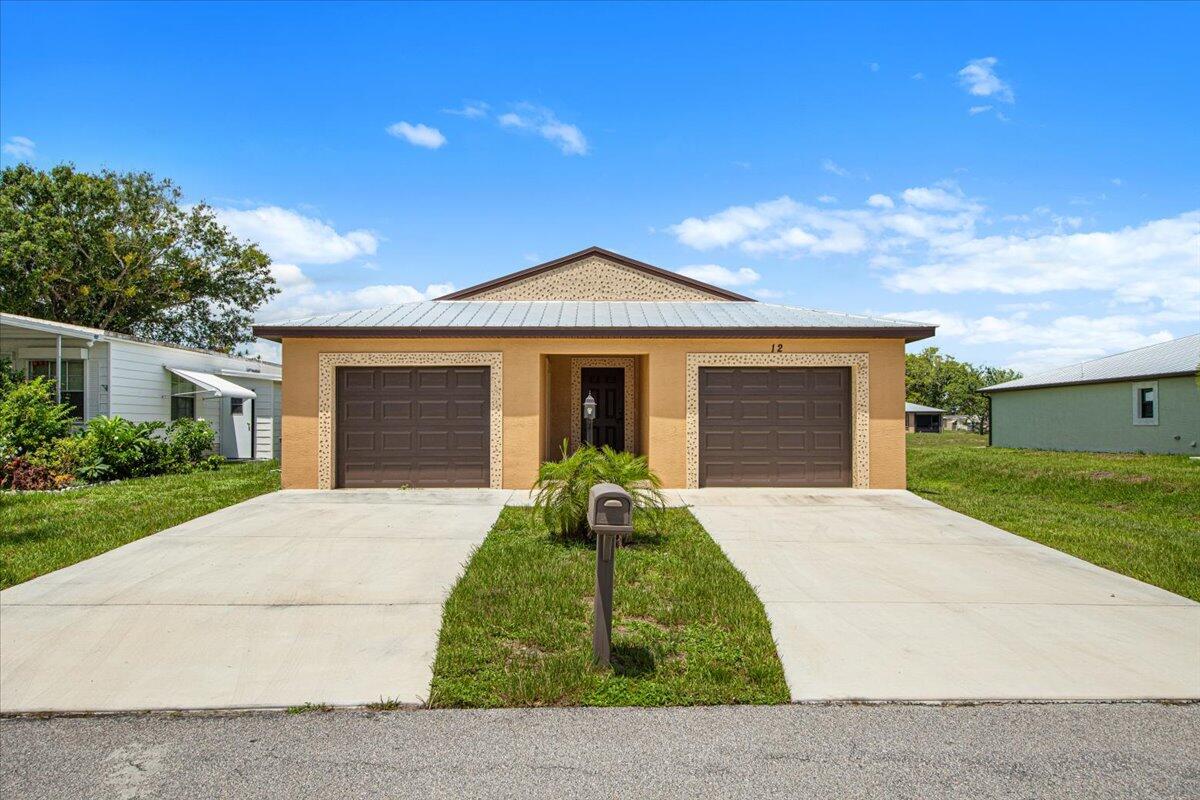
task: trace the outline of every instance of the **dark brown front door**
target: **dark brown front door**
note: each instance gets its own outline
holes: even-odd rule
[[[850,370],[846,368],[701,368],[699,375],[699,486],[850,486],[851,480]]]
[[[489,367],[402,367],[356,368],[338,368],[336,406],[336,471],[338,487],[485,487],[489,485]]]
[[[582,416],[582,403],[590,391],[597,404],[594,426],[593,443],[598,447],[606,445],[618,451],[624,450],[624,390],[625,372],[623,368],[581,368],[581,381],[580,412]],[[580,431],[583,441],[587,441],[587,421],[582,419]]]

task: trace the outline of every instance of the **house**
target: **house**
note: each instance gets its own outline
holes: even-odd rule
[[[255,334],[284,343],[283,484],[285,488],[486,486],[528,489],[542,461],[557,457],[564,439],[577,446],[585,432],[580,404],[589,393],[597,400],[594,442],[647,455],[666,486],[841,486],[895,488],[905,486],[904,417],[904,343],[933,336],[932,325],[767,304],[595,247],[431,300],[256,326]]]
[[[976,415],[958,414],[942,414],[942,431],[954,431],[977,432],[982,428],[980,417]]]
[[[920,433],[925,432],[940,433],[942,429],[943,410],[915,403],[905,402],[905,425],[906,431]]]
[[[209,420],[217,432],[217,452],[232,459],[271,459],[280,456],[280,424],[281,366],[270,362],[161,343],[109,331],[0,312],[0,356],[28,376],[63,377],[56,388],[63,402],[73,405],[79,418],[85,421],[96,416],[119,416],[134,422],[153,421],[167,422],[183,417]]]
[[[979,390],[989,396],[992,422],[990,443],[996,446],[1061,450],[1184,454],[1200,456],[1200,388],[1197,384],[1197,371],[1200,360],[1200,334],[1198,334],[995,385]]]

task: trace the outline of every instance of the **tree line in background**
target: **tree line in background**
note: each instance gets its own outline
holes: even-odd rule
[[[941,353],[938,347],[928,347],[918,353],[906,354],[906,371],[907,401],[941,409],[950,414],[967,416],[972,429],[978,432],[986,432],[988,428],[988,401],[986,396],[979,393],[980,388],[1023,377],[1020,372],[1008,368],[974,365]]]
[[[278,292],[270,270],[270,259],[256,244],[240,241],[218,222],[209,205],[184,203],[182,191],[168,179],[159,179],[146,172],[82,172],[67,164],[44,172],[21,163],[0,172],[0,311],[110,330],[170,343],[227,352],[250,340],[251,313]]]

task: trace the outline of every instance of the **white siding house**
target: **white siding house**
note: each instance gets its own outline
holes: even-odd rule
[[[134,422],[153,421],[168,422],[182,415],[210,421],[217,433],[217,452],[231,459],[267,459],[279,457],[281,365],[270,362],[159,343],[97,329],[0,313],[0,359],[6,359],[25,374],[55,376],[61,363],[63,401],[75,404],[85,421],[97,415],[119,416]]]

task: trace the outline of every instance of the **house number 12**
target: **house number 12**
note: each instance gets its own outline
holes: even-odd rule
[[[784,349],[783,345],[781,343],[771,344],[771,353],[782,353]]]

